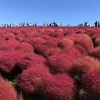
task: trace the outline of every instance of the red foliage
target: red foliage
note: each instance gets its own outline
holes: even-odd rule
[[[100,30],[92,34],[91,39],[94,40],[99,37],[100,37]]]
[[[75,42],[78,36],[79,38],[80,34],[73,34],[67,37],[67,38],[71,39],[73,42],[74,44]]]
[[[53,48],[50,48],[46,51],[44,55],[47,57],[54,55],[58,55],[62,50],[60,48],[56,47],[51,47]]]
[[[82,78],[82,82],[83,88],[84,88],[86,92],[87,100],[100,100],[100,68],[96,68],[96,69],[90,71]]]
[[[7,40],[0,39],[0,50],[7,51],[8,52],[9,51],[13,51],[14,50],[17,45],[18,47],[19,42],[16,40],[15,39]]]
[[[46,42],[45,41],[44,39],[40,37],[35,37],[37,38],[30,38],[27,40],[25,41],[29,43],[33,46],[34,50],[34,52],[35,52],[39,54],[43,55],[46,50],[47,50],[48,46],[46,45],[41,45]]]
[[[73,45],[74,44],[72,40],[68,38],[64,38],[60,40],[59,39],[58,46],[63,49]]]
[[[10,52],[2,54],[2,56],[0,56],[0,70],[7,73],[11,73],[11,71],[17,66],[15,66],[23,57],[23,52],[17,51],[18,52],[14,51],[12,52]]]
[[[71,46],[63,50],[63,53],[67,54],[71,56],[72,56],[72,57],[77,59],[82,57],[83,56],[79,50],[75,47],[75,45]]]
[[[21,31],[18,31],[18,30],[14,32],[15,38],[16,40],[20,42],[24,40],[25,37],[24,34],[21,33]]]
[[[41,64],[37,64],[37,66],[34,66],[34,65],[30,67],[30,68],[25,70],[18,76],[17,81],[17,86],[20,90],[21,91],[24,93],[26,93],[33,94],[37,92],[41,92],[42,90],[42,93],[44,89],[50,76],[49,71],[46,67]]]
[[[71,68],[69,70],[70,75],[74,77],[77,76],[80,78],[90,70],[92,70],[98,67],[99,65],[100,67],[100,63],[98,59],[97,61],[95,58],[89,56],[85,56],[81,58],[80,58],[72,64]]]
[[[23,50],[25,52],[34,52],[34,50],[31,44],[30,44],[26,42],[23,42],[19,43],[19,44],[16,48],[16,50]]]
[[[50,69],[51,73],[57,74],[58,73],[64,73],[68,72],[73,76],[77,74],[81,77],[89,71],[94,69],[94,68],[99,66],[98,61],[93,58],[86,55],[90,54],[89,55],[94,57],[100,59],[100,54],[99,46],[100,42],[99,40],[100,32],[100,28],[98,27],[82,27],[78,26],[74,27],[50,27],[38,26],[34,27],[30,26],[24,26],[26,27],[20,26],[22,27],[4,27],[0,28],[0,73],[3,75],[11,75],[7,77],[9,78],[12,74],[13,77],[13,73],[16,73],[15,70],[20,72],[16,74],[22,73],[18,76],[17,82],[19,82],[17,84],[20,90],[21,90],[25,93],[32,93],[32,94],[40,90],[40,91],[44,92],[46,87],[46,93],[47,92],[48,92],[47,96],[52,97],[51,100],[64,100],[68,99],[75,100],[74,95],[76,94],[72,92],[73,88],[70,86],[74,87],[73,83],[70,79],[66,78],[69,76],[65,75],[59,75],[55,76],[54,74],[51,79],[51,75],[46,67],[47,65]],[[96,95],[100,94],[99,92],[94,92],[92,93],[97,93]],[[55,84],[57,88],[56,88],[51,84]],[[70,90],[68,93],[68,89]],[[87,92],[87,87],[86,90]],[[88,91],[87,94],[89,93]]]
[[[20,71],[22,71],[29,68],[31,66],[37,64],[41,64],[46,65],[47,61],[44,57],[40,55],[34,54],[28,53],[30,54],[25,54],[25,56],[18,62],[17,66]]]
[[[65,53],[62,53],[57,55],[53,55],[49,57],[48,58],[48,66],[50,66],[50,68],[52,71],[52,73],[63,73],[67,72],[70,68],[70,67],[72,64],[76,59],[75,57],[74,59],[74,57],[70,55],[66,55]]]
[[[100,59],[100,47],[97,47],[93,48],[90,52],[89,50],[89,55],[94,57]]]
[[[6,80],[4,80],[0,75],[0,100],[18,100],[17,97],[16,91],[15,90],[11,83]]]
[[[57,75],[53,75],[50,79],[50,81],[49,79],[46,87],[46,95],[48,99],[49,100],[78,100],[78,89],[74,80],[67,75],[63,74],[59,74]]]
[[[79,50],[79,51],[83,56],[88,55],[88,53],[86,49],[80,44],[75,44],[75,46],[74,44],[75,48]]]
[[[40,45],[46,42],[45,41],[44,39],[40,37],[35,37],[37,38],[29,38],[25,41],[29,43],[35,48],[38,46],[36,45]]]
[[[97,37],[94,42],[95,47],[96,46],[100,46],[100,37]]]
[[[44,56],[45,52],[50,48],[46,45],[36,45],[38,46],[34,47],[34,52],[36,53]]]
[[[84,34],[80,34],[77,38],[75,42],[75,44],[79,44],[83,46],[87,51],[91,51],[89,50],[93,49],[93,44],[92,40],[88,35]]]
[[[58,40],[54,38],[53,38],[46,40],[44,44],[43,42],[43,45],[47,45],[49,47],[56,47],[57,46],[57,42]]]

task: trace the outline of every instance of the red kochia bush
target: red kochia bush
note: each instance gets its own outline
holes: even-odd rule
[[[54,55],[55,55],[59,54],[62,50],[61,49],[57,47],[52,47],[54,48],[49,48],[45,53],[44,55],[47,57]]]
[[[49,47],[57,47],[57,45],[58,39],[56,38],[49,38],[51,39],[47,39],[45,42],[44,44],[43,42],[43,45],[47,45]]]
[[[73,45],[74,43],[71,39],[67,38],[64,38],[60,40],[59,39],[58,46],[63,49]]]
[[[21,91],[26,94],[29,93],[27,94],[32,94],[42,91],[43,93],[44,88],[47,83],[47,79],[48,80],[50,76],[48,68],[44,66],[41,64],[37,64],[37,66],[34,66],[34,65],[30,67],[30,68],[25,70],[18,76],[17,81],[17,86],[20,90]]]
[[[76,44],[74,45],[76,49],[78,49],[83,56],[88,55],[88,53],[86,49],[80,44]]]
[[[40,37],[35,37],[37,38],[30,38],[26,39],[26,42],[30,43],[35,49],[37,46],[38,45],[40,45],[46,42],[45,41],[44,39]]]
[[[82,79],[82,83],[83,87],[86,92],[86,94],[87,100],[100,100],[100,67],[98,68],[97,68],[88,72]]]
[[[54,31],[57,33],[58,37],[63,37],[63,34],[66,32],[62,29],[64,28],[58,28]]]
[[[10,40],[15,39],[15,36],[13,32],[7,32],[9,31],[5,32],[6,33],[5,36],[5,40]]]
[[[70,68],[71,64],[78,58],[76,58],[68,54],[62,53],[57,55],[53,55],[49,57],[48,58],[48,66],[50,66],[50,70],[51,69],[53,73],[62,73],[67,72]]]
[[[24,40],[25,36],[21,33],[21,31],[17,32],[14,32],[15,36],[15,39],[20,42]]]
[[[34,49],[35,54],[36,53],[44,56],[45,52],[49,49],[49,46],[45,45],[37,45]]]
[[[31,38],[26,41],[26,42],[30,43],[33,47],[34,48],[34,52],[38,53],[39,54],[43,55],[44,53],[48,48],[48,46],[46,45],[42,45],[46,42],[45,41],[44,39],[40,37],[35,37],[37,38]]]
[[[83,75],[84,74],[85,74],[90,70],[97,68],[99,65],[100,67],[100,63],[98,59],[97,61],[95,58],[89,56],[85,56],[81,58],[80,58],[72,64],[70,70],[69,71],[70,75],[74,76],[73,77],[77,75],[79,75],[77,76],[81,78]]]
[[[73,45],[74,46],[67,47],[67,48],[63,50],[63,53],[67,54],[73,57],[74,58],[78,59],[78,58],[82,57],[82,55],[80,51]]]
[[[78,89],[75,82],[72,78],[67,75],[63,74],[59,74],[57,75],[53,75],[49,81],[48,82],[46,88],[46,93],[48,100],[78,100]]]
[[[7,51],[7,52],[10,51],[14,50],[17,45],[18,47],[19,42],[18,41],[14,39],[10,40],[2,40],[4,39],[0,40],[0,50]]]
[[[18,100],[17,97],[16,91],[15,90],[11,83],[6,80],[4,80],[0,75],[0,100]]]
[[[100,46],[100,37],[97,37],[94,42],[95,47],[96,46]]]
[[[16,50],[23,50],[25,52],[34,52],[34,50],[31,44],[30,44],[26,42],[23,42],[19,43],[19,44],[16,48]]]
[[[10,39],[12,40],[7,40],[6,42],[9,48],[11,49],[15,49],[19,44],[19,42],[15,39]]]
[[[100,37],[100,31],[99,33],[100,29],[98,32],[92,34],[91,39],[94,40],[99,37]]]
[[[87,51],[91,51],[89,50],[93,49],[93,44],[92,40],[88,35],[84,34],[79,34],[81,35],[77,37],[75,43],[78,44],[82,45]]]
[[[13,51],[11,52],[10,52],[2,54],[2,56],[0,56],[0,70],[7,73],[11,73],[11,72],[15,67],[15,66],[23,57],[24,56],[22,51],[19,51],[15,52],[17,51]]]
[[[93,48],[90,52],[89,50],[89,55],[94,57],[100,59],[100,47],[97,47]]]
[[[75,42],[78,36],[79,38],[80,34],[76,34],[74,33],[71,35],[67,37],[70,39],[75,43]]]
[[[25,54],[25,56],[18,62],[17,66],[20,71],[24,71],[22,70],[29,68],[31,65],[40,64],[46,65],[47,61],[43,56],[31,53],[27,53],[29,54]]]

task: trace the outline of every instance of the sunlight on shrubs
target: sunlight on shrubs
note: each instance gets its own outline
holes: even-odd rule
[[[37,27],[31,26],[23,26],[25,27],[20,26],[18,27],[8,27],[4,28],[4,27],[0,28],[0,100],[100,100],[100,45],[100,28],[98,27],[82,27],[78,26],[74,27],[69,26],[63,27],[55,27],[35,26]]]

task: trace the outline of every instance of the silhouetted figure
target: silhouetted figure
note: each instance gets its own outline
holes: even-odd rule
[[[98,20],[98,27],[100,27],[100,22]]]
[[[88,22],[85,22],[84,25],[86,27],[90,26]]]
[[[49,25],[52,26],[51,22]]]
[[[83,23],[82,23],[77,26],[82,26],[83,27],[84,26]]]
[[[97,26],[98,28],[98,22],[97,21],[94,23],[96,28]]]
[[[37,26],[37,23],[35,23],[34,26]]]
[[[29,23],[27,23],[27,26],[29,26]]]
[[[58,23],[54,21],[53,23],[55,27],[58,26]]]

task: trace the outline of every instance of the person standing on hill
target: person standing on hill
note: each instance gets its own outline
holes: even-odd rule
[[[98,20],[98,27],[100,27],[100,22]]]
[[[97,21],[94,23],[96,28],[97,26],[98,28],[98,22]]]

